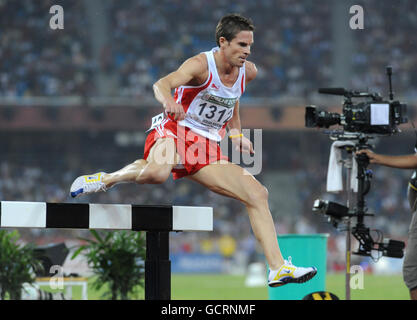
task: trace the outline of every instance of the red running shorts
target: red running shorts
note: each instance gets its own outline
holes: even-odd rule
[[[164,120],[161,124],[153,129],[148,135],[145,142],[144,155],[144,159],[147,160],[151,149],[159,138],[173,138],[175,142],[177,152],[181,159],[181,164],[175,166],[172,171],[174,180],[181,178],[188,175],[193,175],[205,166],[217,161],[222,160],[229,161],[228,157],[223,155],[220,147],[216,141],[208,139],[192,131],[190,128],[178,125],[177,121],[172,120],[168,118]]]

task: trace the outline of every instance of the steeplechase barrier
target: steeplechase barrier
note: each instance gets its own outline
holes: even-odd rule
[[[177,206],[165,205],[143,205],[70,203],[26,202],[14,201],[0,201],[0,228],[37,228],[82,229],[121,230],[146,231],[145,287],[145,300],[171,300],[171,264],[169,256],[169,233],[187,231],[213,231],[213,209],[209,207]]]

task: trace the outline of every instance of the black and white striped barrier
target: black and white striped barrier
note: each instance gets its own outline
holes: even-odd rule
[[[169,258],[169,231],[213,231],[213,209],[209,207],[202,207],[155,205],[94,204],[80,203],[57,203],[35,202],[1,201],[0,210],[0,228],[50,228],[83,229],[127,230],[146,231],[145,291],[145,299],[169,300],[171,296],[171,266]]]

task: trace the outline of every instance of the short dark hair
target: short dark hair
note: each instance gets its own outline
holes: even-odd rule
[[[241,31],[254,31],[255,28],[251,19],[246,18],[239,14],[229,14],[222,17],[218,23],[216,28],[216,32],[215,36],[217,45],[220,46],[219,41],[220,37],[224,37],[227,41],[231,41]]]

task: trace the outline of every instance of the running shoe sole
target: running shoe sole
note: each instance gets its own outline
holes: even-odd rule
[[[81,195],[82,193],[83,195],[83,188],[78,189],[77,191],[73,192],[71,192],[71,197],[74,198],[75,198]]]
[[[279,287],[289,283],[303,283],[308,281],[314,277],[317,273],[317,269],[312,270],[314,271],[309,272],[302,276],[298,278],[286,277],[279,280],[279,282],[278,282],[267,284],[271,287]]]

